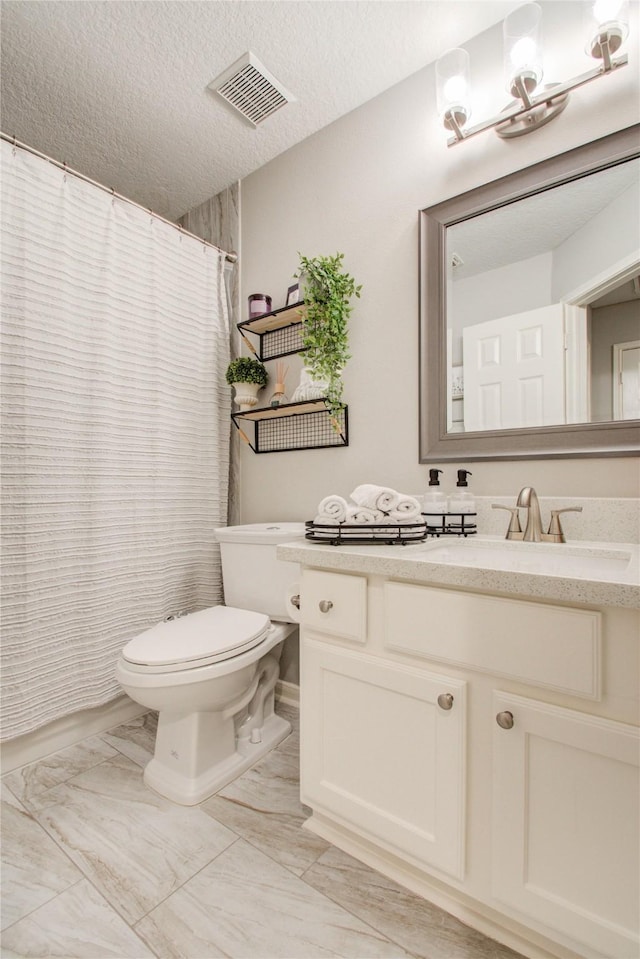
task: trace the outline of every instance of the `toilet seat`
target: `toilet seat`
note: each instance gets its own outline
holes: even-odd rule
[[[262,613],[225,606],[217,606],[166,622],[159,623],[130,641],[122,650],[122,657],[130,670],[148,673],[164,673],[193,669],[233,658],[253,648],[265,640],[271,628],[270,618]]]

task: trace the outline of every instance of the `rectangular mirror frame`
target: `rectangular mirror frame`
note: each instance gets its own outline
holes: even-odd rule
[[[480,432],[448,433],[446,393],[446,231],[448,226],[490,210],[640,155],[640,123],[484,185],[420,212],[420,318],[419,341],[419,462],[591,457],[607,455],[624,456],[637,455],[640,451],[640,421],[614,421]]]

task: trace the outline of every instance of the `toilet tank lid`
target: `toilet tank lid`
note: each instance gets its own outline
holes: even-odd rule
[[[295,522],[273,522],[224,527],[215,530],[216,537],[219,542],[269,544],[285,543],[294,539],[304,537],[305,531],[305,523]]]
[[[233,655],[258,643],[267,634],[270,624],[270,618],[262,613],[225,606],[215,606],[170,621],[159,623],[135,637],[123,648],[122,655],[125,660],[135,664],[153,666],[185,664],[225,653]]]

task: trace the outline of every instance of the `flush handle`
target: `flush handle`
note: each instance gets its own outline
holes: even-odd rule
[[[497,724],[502,728],[507,730],[513,728],[514,724],[514,719],[513,714],[509,711],[502,711],[497,714],[496,719]]]
[[[327,599],[319,601],[319,608],[322,613],[326,613],[330,611],[333,607],[333,602]]]
[[[440,708],[444,710],[451,710],[453,705],[454,699],[453,695],[450,693],[443,693],[438,696],[437,702]]]

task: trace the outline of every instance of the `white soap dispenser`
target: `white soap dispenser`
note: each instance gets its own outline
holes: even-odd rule
[[[441,515],[447,512],[447,501],[445,496],[440,487],[439,480],[439,475],[444,471],[433,468],[429,470],[429,491],[424,495],[423,502],[424,506],[423,511],[427,514],[437,514]]]
[[[467,476],[472,475],[469,470],[461,469],[456,472],[458,478],[455,491],[451,495],[449,501],[449,512],[458,514],[463,513],[475,513],[475,499],[472,493],[468,489],[468,485]]]

